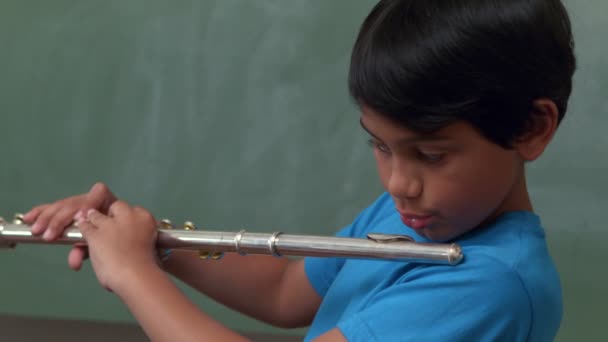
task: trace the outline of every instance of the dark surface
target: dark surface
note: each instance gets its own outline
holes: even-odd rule
[[[67,320],[62,320],[0,315],[0,341],[7,342],[85,342],[106,342],[110,341],[139,342],[145,342],[149,340],[140,328],[136,325],[120,323],[109,323]],[[302,337],[259,333],[242,333],[254,341],[267,342],[290,342],[301,341]]]

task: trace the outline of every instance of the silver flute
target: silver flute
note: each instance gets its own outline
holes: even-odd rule
[[[408,235],[396,235],[373,233],[368,234],[366,238],[354,238],[285,234],[281,232],[267,233],[256,233],[243,230],[236,232],[228,232],[197,230],[194,224],[190,222],[184,223],[183,229],[175,229],[169,220],[162,220],[158,226],[157,248],[161,250],[178,249],[199,251],[200,258],[220,259],[225,252],[233,252],[241,255],[254,254],[281,256],[303,256],[390,260],[417,263],[455,265],[461,262],[464,256],[458,244],[426,243],[416,242]],[[13,248],[18,244],[34,244],[38,243],[67,245],[87,243],[76,225],[68,227],[60,238],[51,242],[47,242],[37,235],[32,234],[31,227],[23,223],[22,216],[16,215],[12,222],[7,222],[0,218],[0,248]]]

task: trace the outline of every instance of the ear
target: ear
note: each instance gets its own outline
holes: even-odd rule
[[[553,137],[557,129],[559,122],[559,110],[552,100],[543,98],[534,101],[531,116],[526,128],[527,128],[523,135],[516,139],[514,146],[523,160],[528,161],[532,161],[538,158],[544,151]]]

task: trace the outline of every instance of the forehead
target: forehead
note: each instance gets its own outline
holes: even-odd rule
[[[432,133],[423,133],[415,131],[397,123],[390,119],[366,107],[362,107],[361,112],[360,121],[362,128],[372,136],[386,142],[392,141],[402,143],[409,143],[433,141],[467,141],[480,139],[485,140],[474,127],[463,121],[458,121],[450,124]]]

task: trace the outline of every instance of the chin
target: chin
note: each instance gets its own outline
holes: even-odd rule
[[[437,234],[439,233],[432,230],[434,229],[430,228],[423,228],[423,229],[416,231],[419,236],[423,237],[432,241],[432,242],[439,243],[443,243],[448,242],[457,238],[459,236],[453,236],[449,235],[447,236],[444,234]]]

